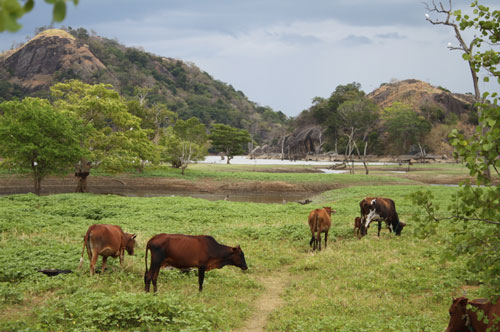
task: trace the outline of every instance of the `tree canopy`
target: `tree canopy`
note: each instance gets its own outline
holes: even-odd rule
[[[251,141],[250,135],[247,130],[235,128],[228,125],[220,124],[215,124],[211,129],[211,133],[209,137],[214,148],[216,152],[222,152],[226,155],[227,159],[227,163],[229,164],[231,159],[236,155],[244,153],[244,149],[243,145]]]
[[[207,152],[208,139],[205,126],[198,118],[191,118],[185,121],[183,120],[178,120],[173,127],[168,127],[160,143],[162,147],[162,159],[172,163],[175,167],[180,167],[183,175],[185,170],[191,161],[201,160],[206,156]]]
[[[27,171],[33,174],[35,194],[39,195],[41,190],[41,181],[48,175],[66,171],[80,159],[84,157],[88,151],[84,150],[80,143],[83,138],[84,128],[80,121],[64,113],[56,111],[47,100],[35,98],[26,98],[21,101],[8,101],[0,104],[0,127],[0,156],[5,158],[3,165],[20,172]]]
[[[128,112],[127,105],[117,92],[113,90],[111,85],[103,84],[91,85],[75,80],[65,83],[59,83],[50,88],[56,109],[66,112],[78,119],[86,126],[85,136],[80,143],[88,152],[87,158],[79,163],[82,167],[90,162],[95,167],[101,167],[110,172],[119,172],[131,167],[142,169],[143,161],[153,161],[157,159],[157,150],[148,137],[148,131],[141,128],[141,120]],[[82,187],[79,191],[85,190],[85,183],[80,183]]]

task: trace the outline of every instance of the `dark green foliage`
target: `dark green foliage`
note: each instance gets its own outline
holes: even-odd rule
[[[238,129],[227,125],[221,124],[215,124],[211,129],[211,133],[209,137],[214,148],[218,152],[223,152],[227,157],[227,163],[229,163],[231,158],[236,155],[243,153],[245,149],[244,145],[252,140],[249,134],[246,130]]]

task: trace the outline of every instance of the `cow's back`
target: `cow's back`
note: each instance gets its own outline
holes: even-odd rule
[[[331,218],[330,216],[325,209],[321,209],[318,213],[318,221],[321,233],[322,232],[327,231],[331,226]]]
[[[122,243],[123,232],[120,226],[115,225],[99,224],[95,224],[90,226],[87,232],[86,236],[86,240],[89,244],[91,249],[97,250],[98,253],[104,256],[115,256],[119,253]]]
[[[153,255],[160,255],[163,266],[167,265],[176,267],[176,268],[199,267],[206,263],[211,257],[219,244],[210,236],[198,236],[175,234],[167,234],[163,233],[155,236],[149,240],[147,246],[151,251]]]

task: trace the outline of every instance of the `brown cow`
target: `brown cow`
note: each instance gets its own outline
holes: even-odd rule
[[[358,238],[359,240],[361,237],[361,232],[362,222],[360,217],[355,217],[354,224],[354,233]]]
[[[361,228],[361,235],[363,236],[367,234],[367,229],[372,221],[378,221],[378,236],[380,236],[381,225],[381,221],[385,221],[389,228],[390,232],[394,231],[397,236],[401,235],[402,229],[406,224],[400,221],[396,210],[394,201],[392,199],[379,197],[367,197],[359,203],[360,207],[362,223]]]
[[[145,285],[145,291],[149,293],[151,280],[153,282],[154,292],[157,292],[157,280],[160,268],[164,266],[172,266],[179,269],[185,269],[193,267],[198,267],[198,273],[199,291],[202,291],[202,287],[204,279],[204,273],[213,269],[219,269],[227,265],[237,266],[243,270],[248,270],[243,252],[239,246],[235,247],[231,247],[220,244],[211,236],[201,235],[196,236],[177,234],[166,234],[162,233],[154,236],[147,242],[145,261],[146,268],[144,277]],[[148,254],[148,250],[151,250],[151,262],[149,272],[147,267]]]
[[[313,247],[313,251],[317,249],[321,252],[321,233],[325,233],[325,249],[327,246],[327,242],[328,232],[331,226],[331,217],[332,211],[331,207],[325,207],[322,209],[316,209],[311,211],[309,215],[308,220],[309,225],[312,236],[309,245]],[[332,213],[337,213],[334,209]]]
[[[477,332],[496,331],[500,331],[500,299],[494,304],[491,303],[484,299],[475,299],[470,301],[465,297],[454,298],[449,310],[450,320],[446,332],[468,332],[472,331]],[[479,320],[477,312],[481,311],[487,319]],[[471,306],[467,309],[467,305]]]
[[[133,255],[136,235],[132,234],[124,233],[120,226],[115,225],[95,224],[89,227],[85,236],[80,263],[77,269],[80,269],[83,263],[83,255],[86,248],[90,263],[90,272],[93,276],[95,272],[95,266],[99,255],[102,255],[102,272],[104,272],[107,259],[110,256],[114,258],[119,257],[121,266],[123,263],[125,249],[129,255]]]

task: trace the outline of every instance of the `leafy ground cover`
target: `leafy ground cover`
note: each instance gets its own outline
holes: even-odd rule
[[[460,263],[443,261],[440,254],[447,236],[445,228],[438,230],[437,235],[421,240],[413,236],[411,214],[415,212],[407,195],[423,187],[414,185],[379,186],[353,186],[329,191],[315,198],[311,205],[242,203],[177,197],[147,198],[84,194],[65,194],[38,197],[31,194],[0,197],[0,323],[2,331],[150,331],[229,331],[243,326],[255,310],[254,305],[265,290],[262,282],[267,276],[285,275],[284,303],[269,317],[266,328],[273,331],[440,331],[447,325],[447,311],[451,296],[460,294],[471,276],[459,276]],[[143,293],[144,250],[147,240],[156,233],[210,234],[223,244],[243,246],[249,268],[245,273],[233,266],[207,273],[203,293],[198,293],[195,273],[184,274],[177,271],[164,270],[160,271],[158,296]],[[76,271],[82,248],[82,238],[88,226],[94,223],[120,224],[127,232],[138,233],[135,257],[126,256],[124,268],[112,259],[108,261],[109,270],[90,278],[87,257],[82,271]],[[399,238],[385,230],[379,240],[374,227],[362,241],[353,237],[352,220],[359,213],[358,202],[367,195],[389,196],[394,199],[402,219],[410,224]],[[328,248],[320,253],[311,253],[308,244],[310,237],[306,217],[310,209],[330,204],[335,210]],[[425,187],[431,189],[443,205],[456,188],[442,187]],[[75,272],[50,278],[36,270],[49,268],[70,269]],[[471,295],[478,291],[472,286]]]

